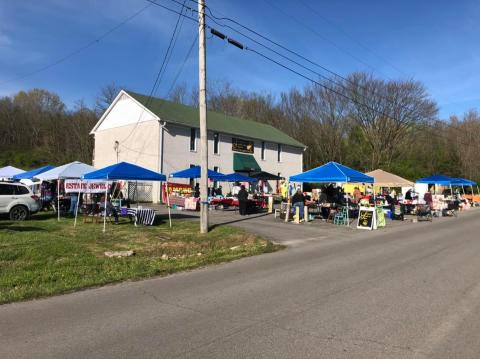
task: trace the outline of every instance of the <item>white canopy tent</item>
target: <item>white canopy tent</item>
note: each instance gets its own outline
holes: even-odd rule
[[[95,169],[94,167],[83,163],[78,161],[75,161],[55,168],[37,175],[35,178],[37,178],[43,181],[50,181],[57,180],[57,208],[58,220],[60,219],[59,200],[59,187],[60,179],[79,179],[86,173],[94,171]]]
[[[0,168],[0,180],[7,180],[11,179],[16,175],[25,172],[24,170],[11,166],[5,166],[7,167]]]

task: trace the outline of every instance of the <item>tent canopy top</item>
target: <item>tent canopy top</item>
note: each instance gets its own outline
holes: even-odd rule
[[[11,178],[16,175],[25,172],[24,170],[11,166],[5,166],[7,167],[0,168],[0,178]]]
[[[446,185],[450,185],[454,184],[453,181],[454,179],[444,175],[434,175],[428,177],[422,178],[416,181],[416,183],[431,184]]]
[[[274,174],[272,174],[268,172],[263,171],[259,171],[257,172],[253,172],[249,174],[249,177],[254,178],[260,180],[279,180],[283,179],[283,178]]]
[[[201,176],[201,167],[199,166],[193,166],[195,167],[187,168],[187,169],[171,173],[169,177],[174,178],[200,178]],[[224,174],[209,169],[208,172],[208,178],[211,179],[221,181],[224,176]]]
[[[258,181],[258,179],[242,175],[238,173],[233,173],[224,175],[221,181],[230,182],[253,182]]]
[[[453,185],[466,186],[471,186],[476,185],[476,181],[475,183],[474,181],[462,178],[452,178],[452,183]]]
[[[78,161],[76,161],[60,166],[39,174],[34,177],[43,180],[49,180],[66,179],[70,178],[75,179],[80,179],[83,174],[94,171],[95,169],[94,167]]]
[[[108,166],[92,172],[86,173],[82,176],[82,179],[89,180],[133,180],[156,181],[166,181],[166,176],[162,174],[155,172],[137,165],[126,162],[121,162],[116,164]]]
[[[374,183],[374,178],[365,174],[333,161],[313,169],[290,177],[290,181],[295,182],[322,183],[332,183],[336,182],[347,183]]]
[[[377,169],[365,174],[374,178],[374,185],[382,187],[409,187],[413,186],[413,182],[394,174],[385,171],[381,169]]]
[[[55,168],[56,167],[49,165],[47,165],[42,167],[38,168],[25,172],[13,176],[13,179],[18,180],[24,179],[28,179],[30,180],[40,174]]]

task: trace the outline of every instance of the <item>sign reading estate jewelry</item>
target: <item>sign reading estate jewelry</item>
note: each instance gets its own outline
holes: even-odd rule
[[[80,192],[85,193],[104,193],[107,189],[107,185],[109,191],[113,183],[105,181],[85,181],[73,179],[66,179],[65,182],[65,193],[76,193]]]
[[[254,142],[237,138],[232,138],[232,151],[247,153],[252,154],[254,153]]]

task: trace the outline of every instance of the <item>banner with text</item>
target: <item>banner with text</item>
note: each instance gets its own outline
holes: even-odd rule
[[[68,193],[76,192],[76,193],[80,192],[85,193],[105,193],[106,189],[110,190],[113,182],[101,181],[85,181],[74,179],[66,179],[65,182],[65,192]]]

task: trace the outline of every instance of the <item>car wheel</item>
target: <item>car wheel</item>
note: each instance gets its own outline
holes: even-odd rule
[[[29,214],[29,213],[28,209],[25,206],[19,205],[15,206],[10,210],[10,219],[13,221],[22,221],[27,219]]]

